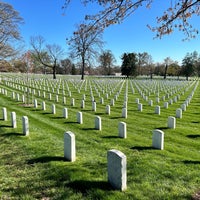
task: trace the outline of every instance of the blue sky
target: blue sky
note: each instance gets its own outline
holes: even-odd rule
[[[166,1],[154,0],[154,2],[151,9],[147,9],[143,7],[139,8],[135,13],[125,20],[122,24],[111,26],[104,31],[103,38],[105,42],[104,50],[111,50],[115,57],[118,65],[121,65],[121,55],[126,52],[134,52],[138,53],[147,52],[152,56],[154,62],[162,62],[167,56],[174,60],[181,62],[187,52],[192,52],[195,50],[200,53],[200,38],[198,35],[196,39],[183,42],[182,40],[184,37],[183,33],[176,31],[172,34],[168,36],[165,36],[161,39],[153,39],[156,34],[152,32],[147,28],[147,24],[156,25],[156,16],[160,16],[170,1]],[[72,0],[72,2],[63,15],[63,10],[60,8],[64,5],[64,0],[7,0],[3,1],[10,4],[18,11],[25,22],[21,27],[21,34],[23,38],[27,49],[31,48],[29,43],[30,37],[39,35],[43,36],[48,44],[57,44],[63,47],[66,52],[66,58],[67,56],[67,49],[66,38],[71,36],[75,29],[75,25],[80,23],[84,19],[84,15],[89,13],[94,13],[97,9],[94,4],[85,7],[77,0]],[[194,17],[191,21],[195,28],[200,28],[198,21],[199,17]]]

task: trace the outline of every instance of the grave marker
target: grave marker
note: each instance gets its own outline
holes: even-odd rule
[[[69,109],[65,108],[63,110],[63,116],[66,120],[68,117],[68,110]]]
[[[176,110],[176,118],[180,118],[181,120],[182,116],[182,110],[183,109],[179,108]]]
[[[29,134],[29,124],[28,117],[26,116],[24,116],[23,115],[22,120],[23,134],[26,136],[30,135]]]
[[[83,121],[82,112],[77,112],[77,123],[82,124],[83,124]]]
[[[164,149],[164,132],[160,130],[156,129],[154,130],[153,130],[152,145],[154,148],[162,150]]]
[[[168,119],[168,128],[175,129],[176,125],[176,118],[171,116],[169,116]]]
[[[11,124],[12,128],[16,128],[17,127],[16,114],[15,112],[11,112]]]
[[[117,150],[114,149],[107,151],[108,172],[108,181],[114,189],[115,189],[123,191],[127,189],[127,168],[126,170],[127,163],[126,156],[121,152]]]
[[[95,119],[95,129],[97,130],[101,130],[102,129],[101,118],[102,117],[96,116]]]
[[[3,120],[6,121],[7,121],[7,108],[3,107],[5,108],[2,108],[3,116]]]
[[[119,137],[123,138],[127,138],[127,136],[126,123],[124,122],[119,122],[118,127]]]
[[[64,138],[64,158],[72,162],[74,162],[76,159],[76,155],[75,140],[75,134],[69,131],[67,131],[66,133],[65,131]]]

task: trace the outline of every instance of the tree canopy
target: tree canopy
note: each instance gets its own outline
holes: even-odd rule
[[[72,58],[77,58],[81,60],[81,65],[82,63],[81,70],[81,78],[83,81],[84,77],[86,63],[90,63],[91,59],[98,56],[98,50],[102,48],[103,43],[102,38],[102,31],[94,27],[91,27],[91,25],[82,23],[83,24],[78,25],[77,28],[77,29],[69,39],[67,39],[68,45],[69,45],[70,53]]]
[[[2,2],[0,2],[0,58],[5,58],[13,55],[16,53],[16,49],[14,49],[14,47],[13,43],[15,43],[21,39],[20,33],[19,30],[19,25],[23,23],[23,19],[21,18],[19,14],[10,4]]]
[[[138,61],[137,54],[135,53],[124,53],[122,56],[122,64],[121,69],[122,75],[126,75],[127,77],[132,76],[136,76],[136,72]]]
[[[176,29],[182,31],[186,34],[186,38],[194,38],[197,33],[198,35],[198,30],[193,28],[189,20],[193,15],[200,15],[200,10],[199,8],[200,4],[200,0],[169,0],[169,5],[166,9],[162,16],[158,16],[156,20],[158,25],[155,27],[148,26],[152,31],[156,32],[156,37],[161,37],[164,35],[172,33]],[[97,13],[93,15],[88,14],[85,17],[86,20],[91,20],[93,23],[93,25],[103,29],[113,24],[122,23],[124,19],[133,14],[139,7],[144,6],[149,9],[153,5],[154,0],[82,0],[81,2],[86,5],[89,3],[95,3],[99,4],[103,9]],[[62,7],[65,8],[70,4],[71,0],[65,0],[65,5]]]

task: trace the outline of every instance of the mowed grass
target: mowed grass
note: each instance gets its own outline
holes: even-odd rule
[[[15,83],[10,85],[2,81],[0,87],[7,90],[7,95],[0,93],[0,105],[7,108],[8,116],[8,121],[4,121],[0,116],[0,199],[88,199],[106,200],[125,199],[139,199],[143,200],[153,199],[157,200],[170,199],[191,199],[200,189],[200,179],[199,175],[200,167],[200,88],[197,81],[168,81],[158,80],[151,82],[147,80],[99,79],[89,78],[84,82],[75,79],[63,78],[59,81],[34,79],[30,87],[36,90],[35,95],[31,95],[31,100],[38,99],[38,109],[33,106],[24,107],[23,103],[11,98],[12,92],[24,94],[20,88],[16,88],[15,84],[23,87],[23,82],[16,81],[15,75],[9,75],[11,79],[7,82]],[[116,149],[124,153],[127,157],[127,190],[123,192],[115,190],[110,186],[107,180],[107,151],[111,149]],[[64,135],[65,131],[72,131],[76,137],[76,162],[71,162],[64,160]],[[167,128],[167,116],[175,116],[176,109],[180,107],[190,95],[193,90],[194,94],[190,103],[183,115],[183,119],[176,119],[176,129]],[[152,133],[153,129],[160,129],[165,133],[164,150],[152,149]],[[22,135],[22,116],[29,116],[30,135],[26,137]],[[118,138],[118,123],[122,121],[127,123],[127,139]],[[59,102],[55,102],[56,88],[52,96],[52,100],[48,100],[47,82],[53,84],[48,87],[60,88],[59,97]],[[128,95],[128,119],[121,117],[126,91]],[[102,131],[94,130],[94,117],[99,115],[102,119]],[[179,94],[181,98],[167,109],[163,107],[164,102],[172,99]],[[17,115],[17,128],[13,129],[11,125],[10,114],[14,110]],[[118,93],[115,105],[111,107],[111,115],[106,115],[105,108]],[[83,124],[77,124],[76,115],[79,110],[83,112]],[[92,111],[91,95],[93,95],[97,105],[96,112]],[[137,97],[143,105],[143,112],[138,111],[136,99]],[[155,105],[161,105],[161,115],[155,114]],[[64,87],[67,105],[62,104],[62,91]],[[68,118],[64,119],[62,115],[63,108],[68,108]],[[84,109],[80,107],[83,93],[86,97]],[[56,114],[51,113],[51,104],[56,104]],[[46,102],[46,111],[41,109],[42,100]],[[149,98],[154,101],[153,107],[148,105]],[[167,93],[171,93],[169,98],[162,100],[162,96],[166,96]],[[100,97],[104,97],[104,104],[99,104]],[[42,90],[46,90],[46,98],[42,97]],[[71,98],[75,100],[75,106],[71,106]],[[143,93],[148,96],[148,100],[142,97]],[[160,102],[156,103],[159,91]],[[41,96],[37,94],[37,87],[41,92]],[[68,93],[67,86],[71,92],[71,97]],[[109,92],[108,99],[104,96]],[[41,84],[41,88],[37,86]]]

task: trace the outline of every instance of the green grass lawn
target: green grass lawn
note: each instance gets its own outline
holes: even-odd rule
[[[25,94],[21,89],[27,85],[22,76],[18,76],[11,74],[0,75],[11,79],[1,81],[0,105],[7,108],[8,120],[4,121],[0,112],[0,199],[65,199],[73,200],[77,199],[106,200],[126,199],[137,200],[191,199],[200,189],[200,87],[197,81],[187,81],[139,80],[107,79],[88,78],[85,82],[67,77],[61,77],[58,81],[40,79],[36,76],[32,78],[30,87],[36,91],[35,95],[30,94],[31,101],[38,99],[38,107],[36,108],[32,105],[25,107],[22,102],[11,98],[13,91],[21,95]],[[116,149],[124,153],[127,158],[127,190],[122,192],[112,189],[107,180],[107,152],[111,149]],[[76,162],[71,162],[64,160],[64,135],[65,131],[72,131],[76,137]],[[183,119],[176,119],[176,129],[167,128],[167,116],[175,116],[176,109],[180,107],[194,90],[196,86],[191,102],[183,114]],[[165,133],[164,144],[164,150],[152,149],[152,133],[153,129],[160,129]],[[26,138],[22,133],[22,116],[29,116],[30,134]],[[127,139],[118,138],[118,123],[122,121],[127,123]],[[128,115],[127,119],[121,117],[122,109],[126,92],[128,97]],[[102,119],[102,131],[94,130],[94,117],[99,115]],[[13,110],[17,115],[17,128],[13,129],[11,125],[10,114]],[[172,104],[166,110],[163,103],[180,94],[180,99]],[[79,110],[83,113],[83,124],[78,124],[76,120],[76,114]],[[106,114],[105,109],[116,96],[115,105],[111,107],[111,115]],[[92,111],[91,94],[97,103],[97,112]],[[137,97],[143,105],[143,112],[138,111],[136,99]],[[155,105],[161,105],[161,115],[155,114]],[[66,120],[62,116],[63,108],[68,108],[68,117]],[[80,108],[83,93],[86,97],[85,108]],[[51,104],[56,104],[56,114],[51,113]],[[52,100],[48,100],[48,94],[54,87],[54,94],[52,91]],[[46,102],[46,110],[41,109],[42,100]],[[75,106],[70,106],[71,98],[75,98]],[[153,106],[148,105],[149,99],[153,99]],[[104,104],[100,104],[100,97],[104,97]],[[55,95],[59,95],[59,102],[55,101]],[[7,97],[1,90],[7,89]],[[66,106],[62,101],[64,95],[66,99]],[[160,96],[160,102],[156,103],[156,97]],[[169,98],[161,99],[169,93]],[[42,93],[38,97],[37,89]],[[44,90],[47,97],[42,96]],[[143,98],[148,95],[148,100]]]

